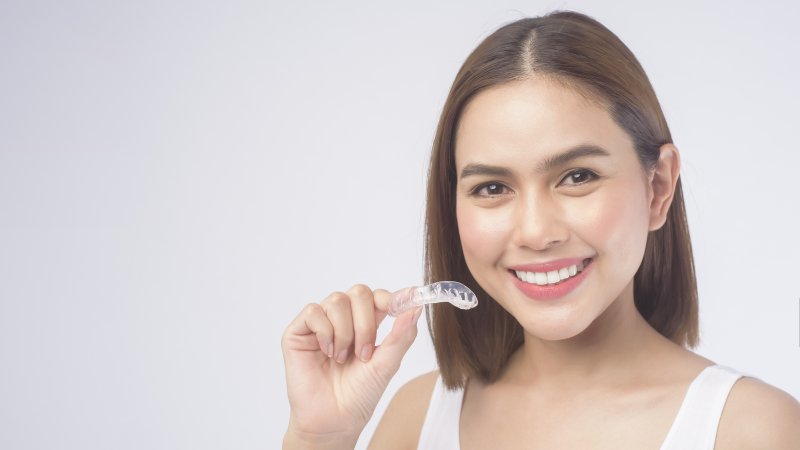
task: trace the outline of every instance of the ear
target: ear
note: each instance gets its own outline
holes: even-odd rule
[[[680,156],[677,147],[670,142],[661,146],[659,150],[660,154],[654,170],[652,170],[648,177],[650,196],[650,223],[649,230],[653,231],[662,227],[666,220],[667,214],[673,198],[679,176],[680,168]]]

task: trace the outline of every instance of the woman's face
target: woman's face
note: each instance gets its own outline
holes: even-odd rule
[[[517,319],[528,333],[546,340],[559,340],[574,337],[586,329],[612,305],[633,309],[633,277],[641,263],[650,226],[652,191],[647,173],[642,169],[630,138],[613,120],[605,109],[559,83],[535,78],[493,87],[476,95],[465,108],[456,135],[455,159],[457,178],[456,213],[463,251],[469,269],[481,287]]]

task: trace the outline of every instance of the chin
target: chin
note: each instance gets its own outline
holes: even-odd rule
[[[587,330],[593,322],[594,317],[591,317],[584,308],[563,308],[547,311],[539,311],[533,314],[529,311],[515,311],[522,314],[513,314],[524,329],[526,335],[536,338],[548,341],[560,341],[575,338]]]
[[[539,323],[533,324],[523,325],[526,335],[547,341],[561,341],[571,339],[581,334],[588,327],[577,327],[574,323],[562,324],[544,324]]]

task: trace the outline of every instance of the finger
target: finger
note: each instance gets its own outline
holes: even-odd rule
[[[375,343],[377,326],[375,316],[376,311],[373,292],[370,288],[362,284],[357,284],[347,291],[351,301],[351,307],[353,316],[354,334],[354,351],[356,356],[363,361],[367,361],[371,358]]]
[[[374,365],[380,376],[382,376],[386,383],[396,373],[400,366],[400,362],[414,341],[417,335],[417,323],[422,313],[423,307],[417,307],[399,315],[393,324],[392,329],[380,346],[375,349],[372,359],[370,363]]]
[[[376,326],[379,326],[381,322],[385,319],[389,310],[392,296],[392,293],[383,289],[376,289],[373,293],[375,309]]]
[[[334,359],[340,363],[344,363],[349,355],[350,347],[353,344],[354,332],[351,307],[351,300],[347,294],[339,292],[334,292],[324,300],[321,304],[327,316],[333,327]]]
[[[323,309],[319,304],[311,303],[306,306],[290,324],[285,331],[282,341],[284,351],[291,350],[302,350],[304,351],[315,350],[317,346],[325,354],[330,357],[333,351],[333,327],[326,315]]]

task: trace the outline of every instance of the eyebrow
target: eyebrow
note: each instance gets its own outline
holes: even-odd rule
[[[537,165],[536,171],[540,173],[544,173],[578,158],[596,156],[610,156],[609,152],[603,148],[596,145],[588,144],[583,144],[571,148],[564,152],[545,158],[541,163]],[[503,167],[494,166],[477,163],[472,164],[467,164],[461,172],[460,179],[472,176],[480,175],[502,177],[509,177],[512,173],[510,169]]]

